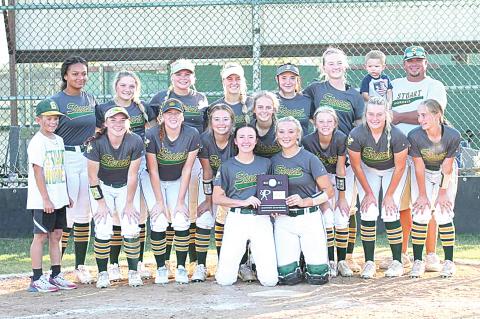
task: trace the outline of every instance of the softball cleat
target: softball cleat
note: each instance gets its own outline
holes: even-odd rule
[[[176,270],[175,277],[175,281],[180,284],[187,284],[189,283],[188,274],[187,269],[186,271],[185,267],[180,265]]]
[[[107,271],[103,271],[98,273],[96,287],[99,288],[106,288],[110,286],[110,282],[109,278],[108,273]]]
[[[163,266],[158,268],[156,272],[155,283],[156,284],[168,284],[169,280],[168,275],[168,271],[166,266],[165,265]]]
[[[413,278],[418,278],[422,277],[425,271],[425,262],[424,264],[423,260],[415,260],[413,264],[412,269],[410,273],[410,277]]]
[[[119,266],[117,263],[113,263],[115,264],[109,264],[108,267],[108,271],[109,279],[114,282],[122,280],[121,279],[121,274]]]
[[[344,260],[342,260],[338,262],[337,267],[337,274],[343,277],[349,277],[353,276],[353,272],[349,267],[346,261]]]
[[[142,280],[139,272],[134,270],[129,270],[128,275],[128,282],[129,286],[134,287],[142,286],[143,285],[143,281]]]
[[[456,267],[454,262],[449,260],[445,260],[443,267],[440,273],[441,277],[444,278],[448,278],[452,277],[455,273],[456,271]]]
[[[139,261],[137,265],[137,271],[139,272],[142,279],[148,279],[152,277],[150,271],[148,270],[143,262]]]
[[[92,277],[88,269],[85,265],[79,265],[75,270],[75,274],[78,282],[82,283],[83,284],[91,284],[93,281]]]
[[[425,268],[426,272],[438,272],[442,271],[442,266],[440,262],[440,260],[437,254],[435,253],[428,253],[426,257],[426,259]]]
[[[385,277],[399,277],[403,275],[404,273],[404,271],[402,263],[397,260],[393,260],[390,266],[385,272]]]
[[[199,264],[195,269],[195,270],[191,278],[192,282],[203,282],[206,280],[207,272],[206,268],[203,264]]]
[[[364,265],[363,269],[361,273],[361,278],[366,279],[371,279],[375,277],[376,275],[376,266],[374,262],[369,260]]]
[[[332,260],[333,261],[329,261],[329,274],[331,278],[335,278],[337,275],[337,266],[336,262]]]

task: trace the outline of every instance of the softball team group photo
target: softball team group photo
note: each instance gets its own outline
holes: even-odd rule
[[[170,86],[147,101],[141,100],[141,81],[133,71],[119,71],[113,82],[112,100],[100,104],[85,89],[88,78],[88,62],[75,55],[64,61],[61,68],[61,91],[35,105],[36,119],[39,129],[28,144],[28,197],[26,209],[33,219],[33,239],[30,251],[33,272],[28,292],[52,292],[77,288],[77,284],[94,284],[100,289],[122,279],[119,257],[123,247],[128,267],[128,286],[142,286],[149,277],[158,285],[200,283],[211,280],[225,287],[238,281],[257,282],[264,286],[307,284],[324,285],[337,276],[371,279],[376,277],[378,268],[384,269],[385,277],[422,277],[426,271],[437,272],[439,277],[452,278],[456,270],[453,256],[455,239],[454,206],[457,189],[458,166],[456,160],[461,139],[461,134],[446,121],[447,94],[443,84],[427,75],[428,55],[422,46],[410,46],[403,51],[404,78],[391,79],[385,74],[386,58],[382,51],[372,50],[365,57],[365,77],[361,83],[347,83],[348,58],[342,50],[330,46],[322,55],[322,78],[302,88],[299,67],[291,63],[280,64],[276,70],[277,92],[261,91],[249,95],[243,66],[232,61],[223,65],[220,74],[224,95],[216,101],[208,101],[206,95],[195,89],[195,66],[190,60],[180,59],[170,63]],[[257,178],[261,175],[284,175],[288,176],[287,213],[283,214],[256,214],[261,202],[257,195]],[[383,223],[391,255],[375,264],[377,225],[379,217]],[[68,280],[61,270],[62,258],[72,236],[75,256],[74,281]],[[213,237],[218,257],[214,273],[207,268],[207,255]],[[46,242],[49,249],[51,268],[47,275],[42,267],[43,247]],[[352,257],[359,228],[364,261]],[[92,241],[96,266],[85,264],[90,240]],[[149,241],[155,264],[145,262],[145,247]],[[445,257],[442,262],[435,250],[439,236]],[[170,260],[174,249],[177,261]]]

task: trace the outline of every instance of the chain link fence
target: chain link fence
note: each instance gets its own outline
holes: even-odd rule
[[[136,71],[142,82],[142,98],[146,100],[169,85],[168,64],[179,58],[192,59],[196,65],[196,90],[206,93],[210,102],[222,95],[220,69],[227,61],[236,61],[244,66],[250,93],[260,89],[276,90],[275,73],[276,65],[289,62],[299,64],[304,87],[320,76],[320,56],[330,44],[343,49],[349,57],[348,82],[358,88],[364,75],[364,55],[372,49],[379,49],[387,55],[387,73],[392,79],[405,76],[402,66],[402,51],[407,45],[418,44],[424,46],[429,56],[428,75],[446,84],[448,97],[447,118],[462,134],[469,149],[464,151],[465,172],[469,173],[468,167],[480,166],[476,149],[480,148],[480,34],[476,31],[480,21],[480,7],[475,0],[441,1],[362,1],[358,0],[274,1],[247,0],[233,1],[172,1],[166,2],[115,0],[50,0],[41,2],[37,0],[1,0],[10,64],[0,64],[0,187],[18,186],[24,183],[27,173],[26,147],[36,128],[34,122],[34,106],[38,101],[60,91],[60,64],[67,56],[80,55],[87,59],[90,65],[87,91],[95,95],[100,103],[111,98],[113,76],[121,69]]]

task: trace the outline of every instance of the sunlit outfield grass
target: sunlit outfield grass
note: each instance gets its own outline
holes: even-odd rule
[[[0,275],[8,274],[25,273],[31,272],[31,267],[29,253],[31,238],[18,238],[16,239],[0,239]],[[480,234],[457,234],[454,258],[480,261]],[[74,265],[73,242],[70,238],[69,246],[63,259],[62,264],[63,269],[69,270],[73,269]],[[388,245],[385,234],[377,234],[377,247],[378,254],[384,255],[388,254]],[[86,264],[92,266],[96,265],[93,255],[92,241],[91,240],[87,256]],[[146,251],[144,260],[148,263],[154,263],[154,258],[149,245],[147,241]],[[50,265],[47,247],[44,247],[44,270],[49,269]],[[357,239],[357,244],[355,248],[355,253],[361,254],[362,250],[360,239]],[[441,257],[443,256],[440,241],[438,241],[438,247],[437,251]],[[123,250],[119,258],[122,263],[126,260]],[[214,247],[211,242],[210,248],[213,252]]]

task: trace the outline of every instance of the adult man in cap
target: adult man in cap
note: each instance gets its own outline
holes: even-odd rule
[[[427,76],[427,67],[428,63],[425,49],[420,46],[410,46],[405,49],[403,60],[403,68],[406,73],[406,77],[396,79],[392,81],[393,89],[393,101],[392,105],[393,115],[393,123],[406,135],[414,128],[418,126],[417,109],[418,105],[423,101],[427,99],[436,99],[442,106],[445,110],[447,103],[447,98],[445,86],[439,81]],[[409,235],[412,229],[412,220],[410,206],[410,176],[408,176],[404,194],[403,195],[400,209],[401,221],[403,231],[402,260],[405,266],[409,266],[411,263],[406,253],[407,251]],[[426,271],[440,271],[441,267],[439,259],[435,252],[437,233],[437,226],[433,218],[429,223],[426,247],[427,254],[426,263]],[[388,266],[384,262],[381,267]]]

